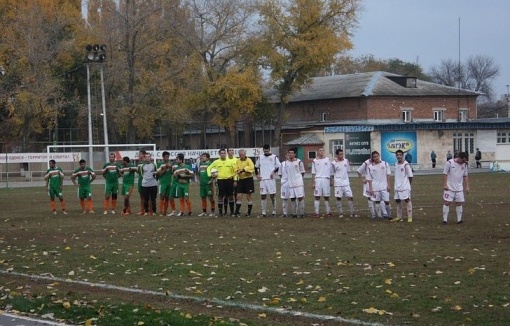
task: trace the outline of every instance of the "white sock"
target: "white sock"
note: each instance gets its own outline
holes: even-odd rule
[[[376,214],[375,209],[374,202],[372,202],[369,198],[368,200],[368,205],[371,215],[372,218],[376,218]]]
[[[261,202],[261,213],[264,215],[266,215],[267,207],[267,199],[262,199]]]
[[[397,219],[401,219],[402,217],[402,203],[400,202],[397,203],[396,211]]]
[[[325,203],[326,214],[330,214],[331,213],[331,209],[329,201],[330,200],[326,201],[325,201],[324,205]]]
[[[351,216],[352,215],[355,215],[355,206],[353,200],[349,200],[348,203],[350,211]]]
[[[462,220],[463,208],[463,206],[456,206],[456,208],[457,222],[458,222]]]
[[[337,209],[340,215],[343,215],[343,209],[341,201],[341,199],[337,199],[336,203],[337,205]]]
[[[287,215],[287,207],[288,199],[282,199],[282,211],[283,215]]]
[[[446,222],[447,222],[448,215],[449,211],[449,206],[445,205],[443,205],[443,221]]]
[[[381,218],[382,218],[382,207],[381,202],[375,202],[374,205],[375,207],[376,217]]]
[[[378,202],[380,203],[376,205],[379,206],[382,213],[382,215],[378,217],[386,216],[388,215],[386,209],[385,203],[382,201],[380,202]]]
[[[301,215],[304,215],[305,213],[305,203],[304,199],[298,202],[299,204],[300,209],[301,211]]]
[[[319,200],[314,200],[314,210],[315,214],[319,214],[320,202]]]
[[[412,219],[413,214],[412,213],[412,203],[410,199],[407,203],[407,217]]]
[[[389,219],[391,216],[391,206],[388,202],[388,204],[385,204],[386,215]]]

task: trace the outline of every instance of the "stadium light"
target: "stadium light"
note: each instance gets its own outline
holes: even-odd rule
[[[90,44],[85,47],[87,52],[86,58],[87,60],[87,80],[88,98],[88,102],[89,136],[89,145],[92,145],[92,131],[91,110],[90,87],[90,82],[89,63],[100,63],[100,74],[101,86],[103,121],[105,153],[105,160],[108,160],[109,150],[108,132],[106,112],[105,90],[104,83],[103,63],[106,61],[106,45],[97,45],[99,44],[91,45]],[[92,146],[89,149],[90,160],[92,161]]]

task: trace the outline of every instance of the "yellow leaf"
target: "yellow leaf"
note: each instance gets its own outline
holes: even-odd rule
[[[65,302],[64,301],[63,306],[65,309],[69,309],[71,306],[70,302]]]
[[[399,298],[399,295],[397,293],[393,293],[391,296],[391,298],[395,299]]]
[[[89,258],[94,259],[94,260],[98,258],[94,257],[96,256],[90,255]]]
[[[319,296],[318,302],[325,302],[326,301],[326,297],[322,296],[320,298]]]
[[[291,302],[296,302],[298,301],[294,298],[290,298],[286,301]]]
[[[279,298],[274,298],[269,302],[274,305],[279,304],[281,299]]]
[[[387,288],[386,293],[390,294],[394,293],[390,290],[388,289]]]
[[[192,315],[189,313],[188,312],[185,316],[185,318],[190,319],[192,319]]]
[[[373,314],[378,313],[378,309],[373,308],[375,307],[371,307],[369,308],[361,310],[366,313]]]
[[[66,248],[65,246],[65,250],[71,250],[71,247],[67,246]]]
[[[300,281],[296,283],[296,285],[300,285],[304,284],[304,280],[301,279]]]
[[[267,317],[265,313],[261,313],[257,315],[259,316],[257,317],[262,318],[266,318]]]
[[[470,268],[469,270],[468,268],[468,272],[471,274],[475,273],[476,270],[474,268]]]
[[[395,264],[391,262],[389,262],[386,264],[390,267],[395,267]]]
[[[136,324],[139,326],[145,325],[146,324],[142,321],[140,321]]]
[[[458,305],[456,305],[452,307],[452,310],[459,311],[463,309]]]
[[[303,298],[299,301],[301,301],[301,303],[307,303],[307,299],[305,298]]]
[[[385,284],[391,285],[392,283],[392,279],[386,279],[385,282]]]

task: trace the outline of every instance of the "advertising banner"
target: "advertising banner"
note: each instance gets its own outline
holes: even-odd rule
[[[353,132],[349,133],[345,133],[345,147],[344,152],[346,157],[352,165],[360,165],[366,160],[370,157],[371,150],[370,143],[370,132]]]
[[[77,152],[78,153],[51,153],[48,157],[48,153],[2,153],[0,159],[0,163],[31,163],[48,162],[51,158],[58,162],[78,162],[81,158],[81,153]]]
[[[396,158],[395,153],[398,150],[402,150],[407,161],[408,160],[413,164],[417,163],[417,137],[416,132],[382,132],[381,135],[381,159],[391,164],[396,162]]]

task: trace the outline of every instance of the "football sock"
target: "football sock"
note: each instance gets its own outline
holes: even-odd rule
[[[219,214],[222,214],[223,212],[223,202],[222,200],[220,204],[220,201],[218,201],[218,210]]]
[[[406,204],[407,210],[407,217],[412,219],[412,203],[410,199]]]
[[[314,212],[315,214],[319,214],[320,202],[319,200],[314,200]]]
[[[54,200],[50,200],[50,206],[53,212],[54,211],[56,210],[56,205]]]
[[[283,215],[287,215],[287,211],[288,199],[282,199],[282,211]]]
[[[234,214],[234,202],[235,204],[234,200],[229,200],[229,206],[231,215]]]
[[[117,199],[112,199],[112,210],[115,210],[117,205]]]
[[[173,212],[174,211],[176,210],[175,200],[172,198],[169,199],[170,206]]]
[[[352,215],[355,215],[355,206],[353,200],[349,200],[348,202],[351,216]]]
[[[104,199],[103,204],[104,210],[107,211],[109,206],[109,199]]]
[[[251,215],[251,211],[252,211],[253,204],[252,202],[248,202],[248,210],[247,214],[250,215]]]
[[[241,204],[240,203],[236,203],[235,215],[239,215],[240,213]]]
[[[387,217],[391,217],[391,206],[388,202],[388,204],[385,204],[385,208]]]
[[[80,205],[83,211],[84,209],[85,211],[85,200],[82,198],[80,198]]]
[[[446,222],[448,217],[449,210],[449,206],[445,205],[443,205],[443,221]]]
[[[381,218],[382,218],[382,210],[381,203],[379,202],[375,202],[374,204],[376,213],[376,217]]]
[[[179,198],[179,210],[180,212],[184,212],[185,210],[185,199],[183,198]]]
[[[267,199],[262,199],[261,202],[261,211],[263,215],[265,215],[267,210]]]
[[[373,218],[376,218],[376,214],[374,204],[374,202],[369,199],[368,200],[368,204],[369,210],[371,214],[372,219]]]
[[[93,205],[92,198],[88,198],[87,202],[89,211],[92,211],[93,209]]]
[[[305,213],[305,203],[304,199],[300,201],[298,201],[298,205],[300,209],[301,213],[301,215],[304,215]]]
[[[401,219],[402,217],[402,203],[400,202],[395,205],[397,205],[396,210],[397,219]]]
[[[331,209],[329,201],[330,200],[324,202],[324,205],[325,203],[326,214],[330,214],[331,213]]]
[[[337,209],[339,213],[340,214],[342,215],[343,213],[343,209],[341,199],[337,199],[336,203]]]
[[[189,198],[186,198],[185,200],[187,207],[188,212],[192,212],[192,206],[191,202]]]
[[[164,200],[165,199],[161,198],[159,200],[159,212],[162,213],[164,212]]]
[[[207,210],[207,202],[206,198],[201,198],[201,207],[203,212],[206,212]]]
[[[463,206],[456,206],[456,208],[457,222],[458,222],[462,220],[463,208]]]
[[[66,203],[64,199],[60,199],[60,203],[62,211],[65,211],[66,209]]]

